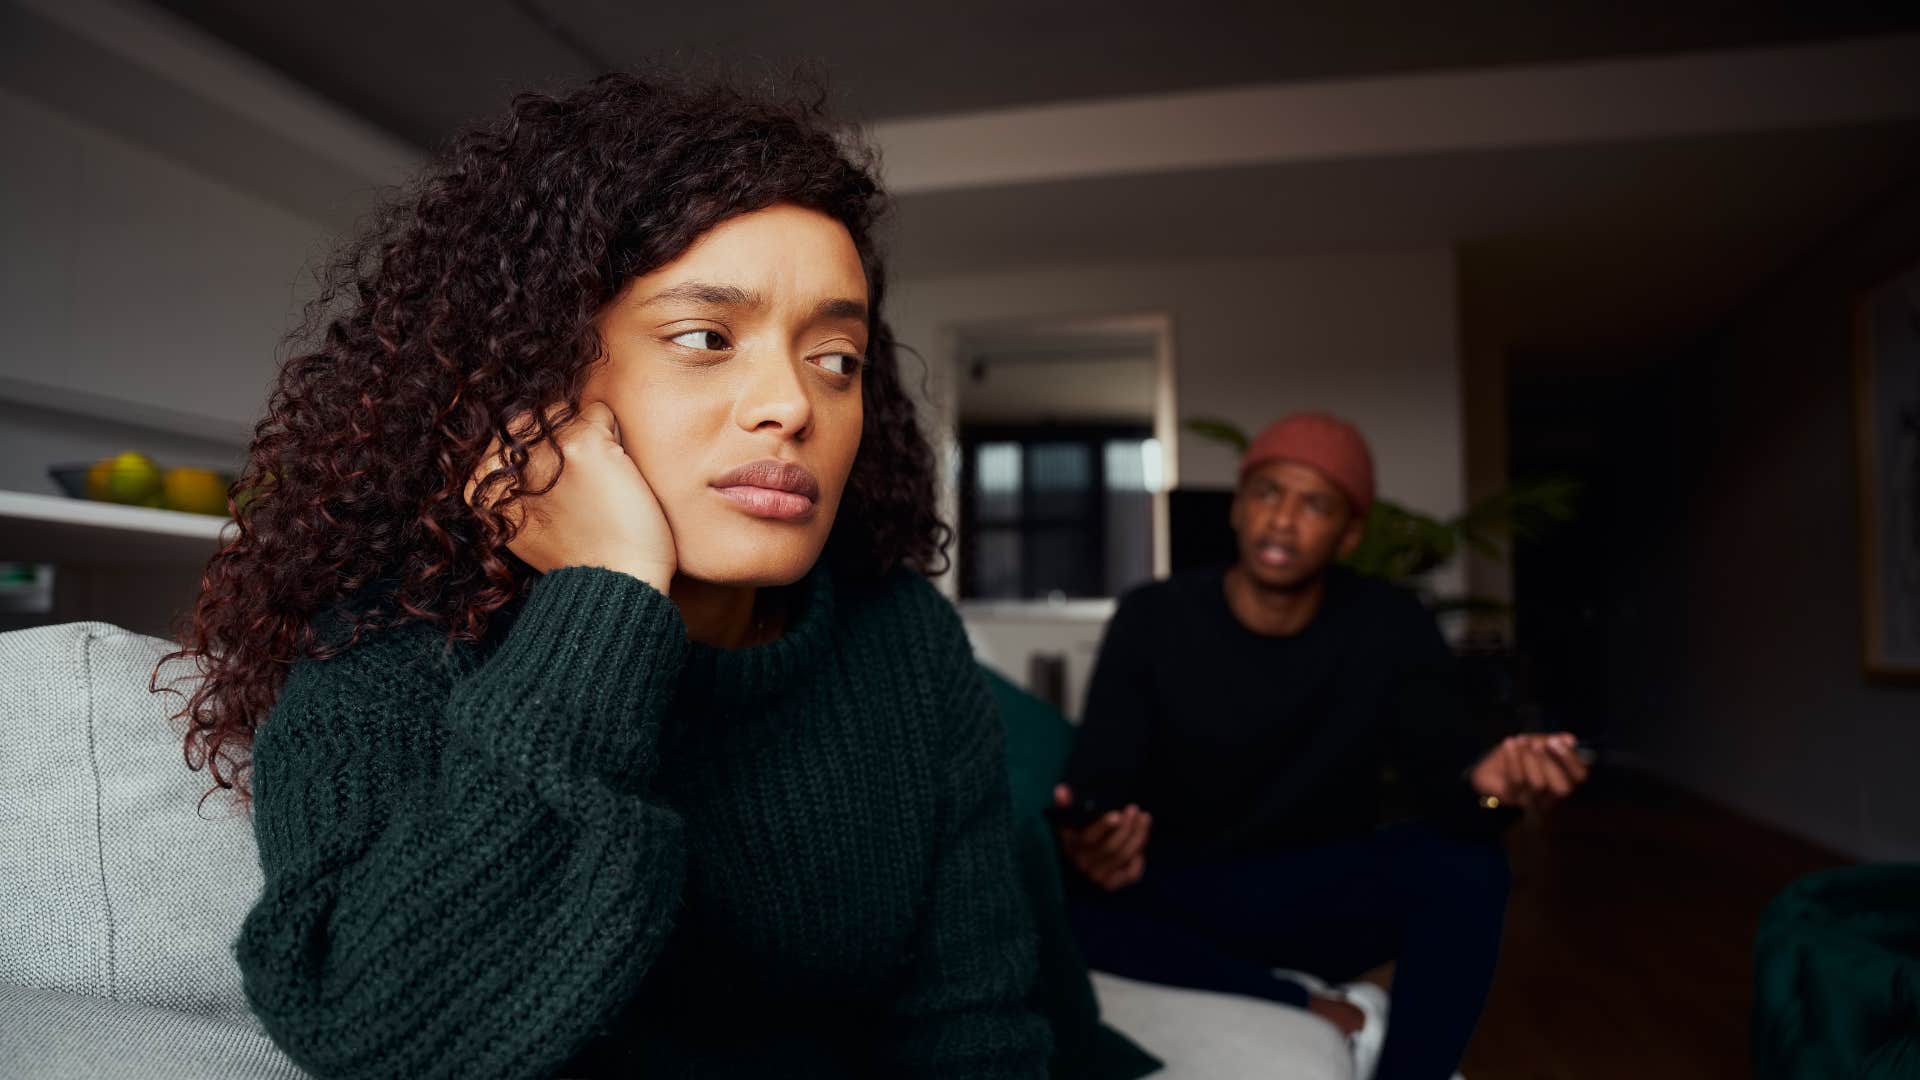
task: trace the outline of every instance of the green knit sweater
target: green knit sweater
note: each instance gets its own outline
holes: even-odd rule
[[[1050,1034],[1023,1002],[1034,973],[1034,935],[1013,867],[1002,729],[953,609],[921,578],[901,571],[879,588],[838,589],[823,568],[794,588],[794,616],[780,641],[733,652],[690,643],[675,605],[639,580],[603,569],[571,566],[544,576],[481,644],[453,646],[421,624],[373,635],[331,660],[298,662],[254,746],[255,825],[266,884],[235,945],[250,1003],[268,1032],[296,1063],[321,1076],[1045,1076]]]

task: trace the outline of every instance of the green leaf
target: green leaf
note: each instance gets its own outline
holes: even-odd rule
[[[1227,420],[1209,417],[1188,419],[1183,426],[1190,432],[1200,437],[1227,444],[1236,454],[1244,453],[1250,443],[1250,438],[1244,430]]]
[[[1456,519],[1454,524],[1465,534],[1484,538],[1491,543],[1498,537],[1524,542],[1538,539],[1556,525],[1573,519],[1581,487],[1578,481],[1561,475],[1540,479],[1517,482],[1505,490],[1481,500]]]

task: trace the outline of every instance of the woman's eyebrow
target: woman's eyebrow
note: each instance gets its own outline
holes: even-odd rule
[[[639,301],[636,306],[645,307],[664,302],[689,302],[736,308],[763,308],[767,305],[763,296],[734,285],[692,281],[677,284]],[[848,298],[829,298],[816,303],[812,317],[817,320],[844,320],[865,322],[868,317],[868,307],[864,301]]]
[[[846,298],[833,298],[820,301],[815,307],[813,317],[817,320],[844,320],[865,322],[868,317],[868,306],[862,301]]]
[[[764,299],[757,294],[733,285],[693,281],[679,284],[661,291],[639,302],[637,306],[644,307],[663,302],[692,302],[718,306],[742,308],[764,307]]]

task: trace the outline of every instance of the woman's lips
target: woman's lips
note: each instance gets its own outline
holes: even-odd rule
[[[719,493],[731,500],[740,508],[753,515],[770,519],[796,521],[811,517],[816,504],[814,500],[796,493],[749,485],[734,485],[715,488]]]
[[[796,521],[809,519],[815,511],[819,492],[817,481],[809,471],[800,465],[768,459],[739,466],[711,482],[711,486],[745,512],[756,516],[775,520]]]

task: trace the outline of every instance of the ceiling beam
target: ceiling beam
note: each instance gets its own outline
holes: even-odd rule
[[[328,101],[277,70],[155,6],[123,0],[9,0],[113,54],[130,65],[161,76],[207,101],[380,184],[394,182],[410,174],[423,160],[417,149]]]
[[[881,152],[887,188],[896,194],[1206,169],[1867,124],[1920,115],[1920,34],[1801,46],[1274,85],[1020,108],[872,124],[865,131]]]

